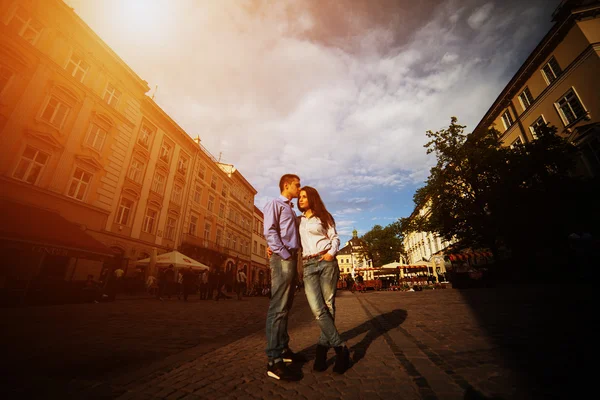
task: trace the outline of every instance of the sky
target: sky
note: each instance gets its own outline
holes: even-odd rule
[[[200,136],[203,145],[220,161],[235,165],[258,192],[254,203],[260,208],[279,193],[278,180],[285,172],[300,175],[302,184],[316,188],[334,218],[343,244],[350,238],[354,228],[361,236],[377,224],[385,226],[412,213],[414,191],[423,185],[436,159],[425,153],[426,131],[447,127],[455,115],[470,133],[520,66],[551,27],[551,15],[559,0],[288,0],[64,0],[152,88],[147,94],[192,137]]]

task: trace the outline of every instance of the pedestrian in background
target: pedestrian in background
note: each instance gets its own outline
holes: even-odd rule
[[[188,299],[188,295],[194,293],[196,290],[196,285],[197,279],[195,274],[191,267],[186,270],[182,270],[182,283],[181,283],[183,294],[183,298],[186,303]]]
[[[237,296],[238,300],[241,300],[242,296],[242,295],[246,289],[246,280],[247,278],[245,273],[243,269],[239,269],[237,273],[236,281],[237,285]]]

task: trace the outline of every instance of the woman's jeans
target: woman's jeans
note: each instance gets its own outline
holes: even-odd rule
[[[337,260],[328,261],[315,259],[306,261],[303,264],[305,292],[311,309],[321,329],[321,333],[318,342],[319,345],[330,347],[342,346],[343,342],[334,324],[335,314],[335,296],[340,273]]]
[[[266,351],[268,359],[275,359],[280,357],[284,350],[288,348],[289,341],[288,328],[288,314],[293,302],[295,288],[294,284],[297,276],[297,257],[294,253],[291,258],[287,260],[282,259],[280,256],[274,253],[270,258],[271,280],[271,298],[266,320],[266,328],[267,346]]]

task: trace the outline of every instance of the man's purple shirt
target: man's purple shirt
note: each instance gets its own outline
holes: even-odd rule
[[[300,240],[296,221],[297,217],[291,206],[291,201],[281,195],[278,197],[268,202],[263,209],[264,217],[264,235],[270,249],[284,259],[291,258],[290,250],[298,250],[300,247]]]

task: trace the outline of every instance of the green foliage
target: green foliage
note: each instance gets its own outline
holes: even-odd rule
[[[431,170],[425,186],[417,191],[414,198],[417,211],[423,207],[429,212],[426,216],[414,215],[399,221],[401,231],[405,234],[411,231],[434,231],[447,240],[458,239],[461,246],[475,248],[485,247],[495,251],[499,242],[505,244],[514,250],[548,239],[553,235],[564,234],[572,215],[556,201],[564,198],[564,187],[576,184],[576,180],[568,176],[576,149],[556,134],[556,128],[543,127],[537,132],[538,140],[511,148],[501,146],[500,133],[492,128],[478,135],[464,133],[464,126],[458,124],[456,118],[452,117],[449,127],[436,132],[428,131],[427,136],[430,140],[425,146],[428,154],[435,153],[438,162]],[[560,230],[548,223],[550,215],[560,214],[560,220],[564,225]]]
[[[371,230],[361,237],[366,246],[365,255],[372,259],[375,266],[380,266],[398,260],[399,256],[398,255],[402,250],[402,240],[399,222],[395,222],[385,227],[376,224]]]

